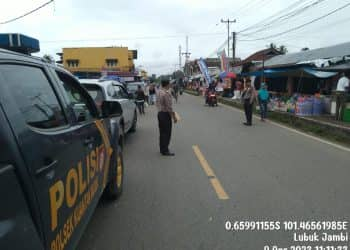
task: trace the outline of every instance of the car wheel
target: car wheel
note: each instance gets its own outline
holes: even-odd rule
[[[132,127],[130,128],[130,132],[134,133],[135,131],[136,133],[137,121],[137,113],[135,109],[134,115]]]
[[[121,196],[123,189],[123,188],[124,166],[122,148],[121,150],[121,145],[118,145],[118,146],[117,150],[113,152],[111,164],[111,169],[112,173],[111,178],[105,189],[105,194],[107,198],[111,200],[115,200],[119,198]]]

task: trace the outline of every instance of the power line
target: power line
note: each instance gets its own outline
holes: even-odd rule
[[[310,4],[303,7],[290,12],[283,16],[277,18],[263,25],[259,28],[254,30],[254,31],[249,33],[245,33],[245,35],[248,34],[255,34],[259,32],[263,31],[269,28],[277,25],[278,26],[283,25],[283,22],[301,14],[306,11],[312,8],[325,1],[326,0],[317,0],[317,1],[310,3]]]
[[[300,49],[303,47],[301,46],[297,46],[287,43],[286,42],[282,40],[283,41],[274,40],[274,41],[266,39],[262,40],[265,41],[267,43],[277,43],[286,45],[288,47],[296,48]],[[246,35],[248,37],[255,38],[257,38],[251,35]],[[237,40],[240,41],[246,41],[244,40]],[[253,41],[256,42],[260,42],[258,41]]]
[[[248,27],[243,30],[242,30],[237,33],[243,32],[247,30],[249,30],[255,27],[256,26],[258,26],[267,21],[270,21],[271,17],[272,17],[275,15],[279,15],[286,11],[289,11],[294,8],[306,1],[309,1],[307,0],[298,0],[298,1],[290,5],[286,8],[279,11],[273,15],[265,19],[258,23]],[[230,36],[223,44],[208,56],[209,57],[216,56],[216,54],[226,46],[229,42],[231,38]],[[241,10],[250,5],[255,1],[249,1],[245,6],[241,8]],[[263,3],[264,1],[260,2]]]
[[[277,33],[272,35],[251,40],[239,40],[242,41],[254,41],[263,40],[267,39],[272,38],[286,34],[291,32],[302,28],[306,26],[316,22],[329,16],[350,6],[350,3],[348,3],[324,15],[314,19],[308,22],[298,26],[292,28],[282,32]]]
[[[67,40],[53,40],[41,41],[41,43],[63,43],[72,42],[70,43],[79,42],[95,42],[104,41],[125,40],[143,40],[162,39],[181,38],[187,35],[185,34],[175,34],[173,35],[153,36],[123,37],[99,38],[101,39],[87,39]],[[214,33],[200,33],[186,34],[193,37],[210,36],[221,36],[225,34],[226,33],[219,32]]]
[[[15,21],[25,17],[39,10],[52,3],[53,2],[55,1],[53,0],[51,0],[38,7],[20,16],[10,19],[6,21],[0,22],[0,25],[7,24]]]
[[[251,6],[258,3],[260,1],[258,0],[254,0],[250,1],[246,4],[242,6],[243,7],[236,9],[238,10],[234,12],[234,15],[241,14],[249,9],[250,9]],[[266,0],[262,0],[262,2],[264,1]]]
[[[282,14],[287,11],[287,13],[296,7],[297,7],[307,1],[308,0],[298,0],[298,1],[281,10],[270,16],[262,20],[261,21],[239,31],[238,33],[241,33],[249,30],[258,28],[265,24],[267,22],[271,22],[271,18],[277,17]],[[273,21],[275,20],[274,18]]]

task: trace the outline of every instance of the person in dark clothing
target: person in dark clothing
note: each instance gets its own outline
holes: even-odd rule
[[[156,103],[158,110],[158,116],[159,134],[160,132],[159,141],[160,153],[165,156],[174,156],[174,153],[169,152],[169,145],[171,137],[172,127],[172,118],[175,124],[177,119],[172,107],[172,96],[170,92],[170,85],[169,80],[164,79],[161,83],[162,87],[157,93]]]
[[[245,88],[242,94],[242,96],[244,107],[245,114],[246,118],[246,123],[245,121],[244,125],[249,126],[253,125],[252,124],[252,119],[253,105],[255,98],[255,94],[251,85],[251,80],[248,79],[245,84]]]
[[[156,86],[155,88],[154,84],[151,84],[149,88],[149,104],[152,105],[155,103],[156,97]]]
[[[144,107],[145,98],[146,98],[145,94],[141,86],[139,85],[137,90],[135,94],[136,94],[136,103],[140,114],[145,114]]]
[[[267,105],[269,101],[269,92],[267,91],[267,87],[266,83],[262,82],[261,85],[260,89],[258,92],[258,97],[260,109],[261,119],[261,121],[265,121],[265,120],[267,117]]]
[[[179,88],[177,83],[174,83],[172,87],[172,94],[177,104],[178,100],[178,96]]]

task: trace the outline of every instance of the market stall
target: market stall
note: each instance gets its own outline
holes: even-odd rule
[[[318,116],[324,114],[332,114],[332,109],[331,86],[332,78],[338,73],[320,71],[311,67],[299,66],[280,68],[271,69],[267,69],[246,74],[243,76],[255,76],[255,88],[259,89],[262,76],[264,76],[271,96],[269,105],[269,109],[275,111],[289,112],[299,116]]]

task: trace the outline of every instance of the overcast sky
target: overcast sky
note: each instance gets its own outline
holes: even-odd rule
[[[22,33],[39,39],[41,43],[41,50],[40,55],[47,54],[54,55],[65,47],[96,46],[126,46],[130,49],[137,49],[139,58],[135,61],[136,66],[141,66],[151,73],[159,74],[172,72],[179,65],[178,48],[180,44],[185,51],[185,36],[189,35],[189,49],[191,53],[191,59],[215,55],[216,50],[227,40],[227,26],[219,22],[221,18],[237,19],[236,23],[231,25],[231,30],[239,31],[255,24],[263,25],[262,20],[272,16],[295,3],[297,8],[320,1],[320,3],[286,20],[282,19],[270,26],[262,26],[263,30],[249,30],[237,35],[237,46],[236,55],[243,59],[258,50],[263,49],[271,42],[285,45],[290,52],[295,52],[304,47],[317,48],[350,41],[350,6],[320,21],[282,36],[256,41],[244,41],[269,36],[303,24],[340,7],[350,2],[349,0],[254,0],[250,1],[234,0],[117,0],[55,0],[55,4],[51,4],[29,16],[11,23],[0,26],[0,33]],[[49,0],[12,0],[1,4],[0,13],[0,23],[25,13],[43,4]]]

